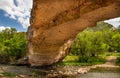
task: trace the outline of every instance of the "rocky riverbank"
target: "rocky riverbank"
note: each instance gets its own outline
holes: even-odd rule
[[[9,76],[15,76],[13,77],[11,78],[76,78],[77,75],[81,74],[85,74],[90,73],[88,72],[92,70],[90,69],[97,69],[98,67],[107,68],[120,68],[120,66],[118,66],[115,64],[116,58],[112,56],[108,57],[108,58],[106,63],[101,65],[85,66],[64,66],[56,65],[52,66],[36,67],[19,66],[1,65],[0,66],[0,78],[9,78]]]
[[[38,68],[34,68],[23,66],[12,66],[4,65],[0,65],[0,78],[10,78],[11,75],[13,75],[12,78],[77,78],[75,77],[79,74],[85,74],[90,73],[88,72],[92,70],[90,69],[97,69],[95,68],[100,67],[99,65],[91,66],[83,66],[85,67],[81,66],[58,66],[60,65],[56,66],[44,67]]]
[[[8,74],[15,74],[17,75],[13,77],[16,78],[34,78],[32,77],[37,78],[66,78],[70,77],[68,78],[73,78],[78,74],[84,74],[88,72],[89,70],[89,68],[78,66],[58,66],[60,65],[56,66],[43,67],[39,68],[34,68],[23,66],[14,66],[4,65],[0,65],[0,78],[3,78],[5,74],[2,74],[6,72]]]

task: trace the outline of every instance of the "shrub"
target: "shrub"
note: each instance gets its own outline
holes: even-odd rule
[[[86,57],[88,58],[83,57],[85,58],[81,57],[79,58],[79,62],[86,63],[105,63],[106,60],[102,58],[94,57]]]
[[[13,29],[5,29],[7,30],[2,30],[4,31],[0,32],[0,62],[3,63],[13,62],[26,55],[26,44],[27,46],[26,34],[23,32],[17,32],[17,30]]]
[[[120,65],[120,57],[118,57],[117,60],[117,64]]]

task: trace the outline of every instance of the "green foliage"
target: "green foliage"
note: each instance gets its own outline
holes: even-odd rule
[[[3,72],[2,75],[6,77],[14,77],[19,76],[17,74],[8,72]]]
[[[99,31],[93,32],[95,31],[89,30],[91,31],[86,30],[86,31],[81,32],[83,33],[79,33],[76,39],[71,48],[71,53],[74,55],[81,55],[79,56],[84,58],[93,56],[94,57],[95,56],[99,56],[97,55],[107,50],[107,45],[104,43],[103,42],[102,33]]]
[[[80,57],[79,60],[79,62],[86,63],[98,64],[102,63],[101,64],[106,62],[107,61],[103,58],[93,57],[85,57],[87,58],[83,57]]]
[[[82,62],[91,62],[92,60],[94,61],[98,61],[93,59],[94,58],[95,58],[100,54],[108,51],[111,52],[120,52],[120,33],[119,29],[113,28],[112,25],[102,22],[98,22],[100,23],[97,23],[97,27],[92,28],[88,28],[82,32],[78,34],[74,42],[71,47],[70,52],[71,55],[78,55],[79,57],[79,61]]]
[[[118,33],[112,36],[112,46],[114,51],[120,52],[120,33]]]
[[[0,33],[0,57],[1,61],[0,62],[3,63],[14,61],[22,57],[26,54],[26,43],[27,45],[26,37],[25,33],[21,32],[17,32],[17,30],[13,28],[9,29],[8,28],[6,29],[1,32]]]
[[[120,57],[118,57],[116,62],[117,62],[118,65],[120,65]]]
[[[103,58],[108,58],[106,57],[113,56],[120,57],[120,52],[105,52],[99,55],[99,57]]]
[[[90,57],[87,62],[92,63],[99,63],[97,62],[105,63],[107,61],[103,58],[93,57]]]
[[[63,61],[65,62],[68,61],[72,61],[70,62],[75,61],[79,61],[79,57],[74,55],[70,55],[66,57],[65,58]]]
[[[120,50],[119,46],[118,45],[120,44],[119,39],[120,41],[120,35],[119,37],[120,31],[119,33],[118,29],[112,30],[110,29],[106,31],[101,32],[103,33],[104,44],[105,42],[107,44],[109,48],[108,51],[111,52],[115,51],[119,52]]]
[[[97,64],[101,64],[105,63],[106,60],[105,59],[96,57],[88,58],[86,62],[85,63],[84,58],[81,58],[81,62],[79,59],[79,56],[72,55],[68,55],[63,61],[56,64],[54,65],[59,65],[64,66],[68,65],[69,66],[87,66]],[[85,57],[85,59],[86,59],[86,58]]]

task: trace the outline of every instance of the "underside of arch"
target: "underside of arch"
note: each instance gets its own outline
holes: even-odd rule
[[[30,21],[31,25],[30,26],[27,33],[28,45],[28,51],[29,51],[28,55],[29,59],[29,63],[33,66],[37,66],[50,65],[61,60],[68,54],[69,48],[71,45],[77,33],[78,33],[88,27],[90,27],[95,26],[96,22],[103,20],[114,18],[120,16],[120,1],[118,0],[33,0],[33,7],[31,13],[31,17]]]

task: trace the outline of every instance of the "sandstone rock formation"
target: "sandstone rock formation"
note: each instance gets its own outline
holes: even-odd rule
[[[33,66],[39,66],[48,65],[52,64],[61,60],[68,54],[69,48],[74,39],[77,34],[78,33],[87,27],[90,27],[95,26],[96,22],[99,21],[116,17],[120,16],[120,0],[33,0],[33,6],[31,14],[30,24],[31,24],[28,30],[27,36],[28,40],[28,47],[29,53],[28,55],[29,59],[29,63]]]

